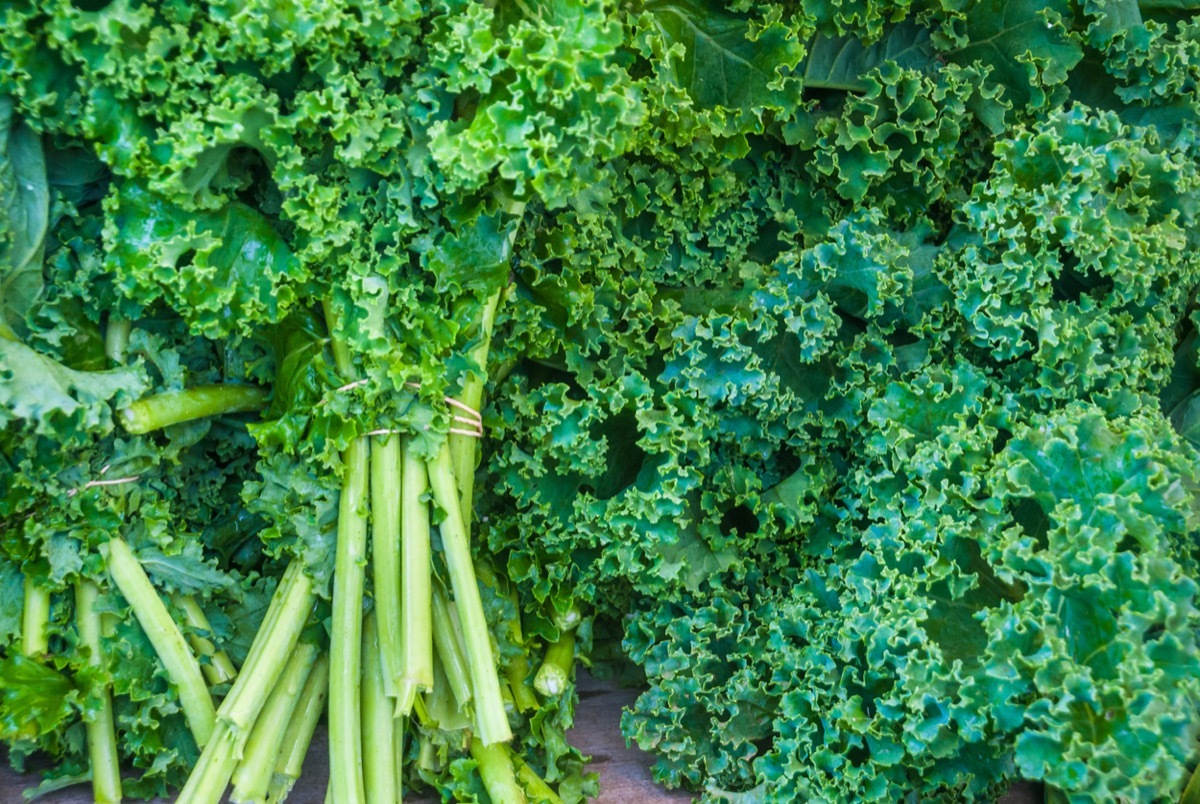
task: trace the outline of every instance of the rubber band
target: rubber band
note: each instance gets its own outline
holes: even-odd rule
[[[450,406],[468,415],[452,414],[451,421],[468,426],[472,429],[466,429],[455,427],[448,428],[447,433],[477,438],[482,438],[484,434],[483,419],[480,412],[460,401],[447,396],[442,399]],[[335,393],[341,393],[369,384],[369,379],[360,379],[335,389]],[[408,431],[389,429],[378,429],[364,433],[368,436],[402,434]],[[414,382],[404,382],[405,387],[415,390],[420,390],[421,384]],[[322,400],[319,404],[324,404],[327,400]]]
[[[450,405],[471,415],[472,420],[482,422],[482,416],[478,411],[455,399],[448,397],[444,397],[445,401]]]
[[[482,417],[480,412],[460,401],[450,397],[443,397],[444,401],[448,404],[461,410],[469,414],[474,421],[482,422]],[[421,387],[419,383],[411,382],[406,382],[405,386],[418,391]]]
[[[477,438],[482,438],[483,433],[479,431],[468,431],[452,427],[447,430],[448,433]]]
[[[142,476],[138,475],[108,480],[94,480],[89,482],[78,488],[67,490],[66,497],[72,497],[85,490],[95,487],[99,487],[119,485],[137,481]]]

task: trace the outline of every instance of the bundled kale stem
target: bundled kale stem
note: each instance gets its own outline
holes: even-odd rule
[[[491,641],[473,566],[468,538],[463,520],[448,446],[443,446],[434,461],[429,463],[430,485],[434,501],[444,510],[445,518],[440,525],[445,561],[455,599],[455,608],[463,631],[463,643],[474,700],[477,735],[485,745],[510,741],[512,736],[499,686],[499,679],[491,647]]]
[[[462,640],[442,583],[438,581],[433,584],[431,599],[432,640],[436,650],[435,656],[445,681],[459,706],[465,709],[472,699],[468,665],[462,645]],[[431,662],[431,677],[437,677],[433,670],[434,662]],[[435,689],[435,684],[431,682],[430,690]]]
[[[179,629],[129,546],[120,538],[113,537],[106,546],[109,572],[114,583],[129,603],[137,620],[153,646],[169,677],[177,689],[181,707],[197,745],[203,748],[213,734],[216,718],[215,708],[200,666]]]
[[[401,519],[401,550],[402,594],[398,674],[394,683],[396,694],[396,711],[399,716],[411,713],[418,692],[430,690],[433,685],[434,635],[433,617],[435,608],[431,570],[431,540],[428,508],[422,499],[428,488],[428,477],[423,463],[413,450],[411,442],[406,440],[402,448]]]
[[[277,685],[286,665],[296,650],[300,635],[310,616],[315,600],[313,583],[298,559],[293,559],[285,571],[245,661],[229,693],[217,711],[217,724],[211,741],[206,746],[180,794],[179,803],[206,802],[214,804],[221,799],[269,694]]]
[[[338,517],[336,553],[332,595],[331,668],[329,703],[330,762],[330,787],[334,801],[354,804],[364,801],[364,785],[362,771],[362,748],[360,684],[362,657],[362,628],[367,536],[370,447],[368,437],[358,437],[351,441],[342,454],[343,475]],[[336,367],[342,378],[349,382],[355,380],[353,361],[347,344],[336,337],[330,340]],[[335,332],[333,310],[326,301],[325,316],[330,333]]]
[[[392,699],[396,699],[402,664],[401,553],[402,526],[401,522],[402,452],[399,438],[395,435],[373,436],[371,448],[371,513],[372,577],[376,617],[378,621],[378,646],[382,681],[385,694]]]
[[[317,658],[317,647],[310,643],[301,643],[293,653],[276,685],[256,721],[243,758],[232,778],[234,789],[231,801],[240,804],[263,801],[267,796],[288,726],[301,699],[305,685]]]
[[[332,609],[331,646],[331,674],[329,699],[330,763],[331,785],[335,801],[353,804],[364,800],[362,769],[362,742],[360,708],[360,680],[362,656],[362,628],[367,536],[367,500],[369,445],[365,436],[352,441],[343,453],[344,475],[339,509]]]
[[[238,673],[232,661],[226,652],[215,645],[211,640],[197,632],[213,634],[213,628],[198,602],[190,595],[177,594],[172,596],[172,602],[183,613],[186,624],[191,631],[188,636],[189,643],[195,652],[204,659],[202,670],[210,685],[216,686],[231,683]]]
[[[479,318],[479,341],[470,354],[479,371],[464,378],[458,400],[469,409],[481,411],[487,379],[487,368],[492,338],[500,306],[508,293],[508,283],[504,282],[501,287],[491,294],[485,302]],[[473,513],[474,478],[478,457],[478,439],[461,434],[451,433],[449,438],[453,467],[459,490],[462,521],[469,536]],[[526,203],[504,198],[501,203],[506,212],[515,222],[505,242],[504,254],[511,255],[524,215]]]
[[[123,799],[111,691],[106,684],[92,693],[98,702],[85,722],[93,798],[97,804],[115,804]],[[100,591],[94,582],[80,579],[75,586],[76,625],[80,641],[88,652],[87,661],[90,667],[103,668],[103,656],[101,650],[102,622],[96,607]]]
[[[283,736],[268,789],[266,800],[273,803],[283,801],[301,775],[303,764],[317,724],[324,711],[329,688],[329,661],[327,655],[320,655],[310,671]]]
[[[50,591],[38,585],[32,578],[26,577],[24,584],[22,619],[22,654],[31,658],[44,655],[48,651],[49,643],[48,629],[50,616],[51,598]]]
[[[376,612],[372,611],[365,618],[363,631],[362,706],[363,770],[365,796],[367,802],[395,802],[399,800],[402,785],[403,719],[394,715],[394,706],[390,705],[385,686],[385,677],[381,653],[381,634],[377,624]]]
[[[435,645],[458,707],[472,706],[475,735],[484,747],[507,743],[512,737],[470,547],[469,530],[473,473],[477,454],[475,437],[451,435],[432,458],[421,460],[406,441],[387,433],[355,439],[345,450],[333,587],[330,700],[331,796],[342,803],[390,795],[390,779],[399,778],[397,735],[399,724],[383,718],[374,705],[391,698],[396,719],[412,713],[419,692],[434,689]],[[486,299],[479,321],[479,341],[471,354],[480,371],[465,379],[459,405],[475,410],[482,400],[488,349],[503,289]],[[452,606],[432,585],[433,566],[426,488],[445,517],[439,526],[444,564],[454,601]],[[324,311],[337,373],[349,384],[358,379],[348,343],[337,336],[332,304],[326,300]],[[374,604],[371,639],[362,639],[368,490],[370,500],[372,580]],[[486,784],[515,787],[509,751],[503,749],[479,766]]]
[[[540,705],[529,681],[532,670],[527,652],[523,650],[508,657],[504,665],[504,682],[509,690],[514,705],[518,712],[536,711]],[[514,644],[524,646],[525,642],[521,621],[521,612],[520,601],[515,588],[497,576],[488,561],[478,561],[475,565],[476,573],[480,582],[499,596],[507,600],[514,613],[513,617],[504,624],[509,630],[510,639]]]
[[[230,384],[216,384],[191,387],[183,390],[163,392],[134,402],[120,413],[120,420],[127,432],[137,435],[148,433],[172,425],[222,414],[259,411],[266,406],[269,394],[267,390],[253,386]]]
[[[493,802],[503,802],[507,804],[524,804],[527,800],[524,790],[517,782],[512,755],[506,744],[485,744],[480,738],[472,738],[470,742],[470,751],[472,758],[476,760],[483,781],[489,796]]]
[[[91,773],[93,798],[97,804],[115,804],[123,799],[111,688],[106,684],[92,693],[99,701],[85,725],[90,775]],[[102,637],[105,631],[101,615],[96,609],[99,596],[99,587],[90,580],[80,579],[75,586],[75,606],[76,626],[80,641],[88,651],[88,666],[103,668]],[[115,364],[123,363],[131,328],[129,320],[110,319],[105,331],[105,353],[107,358]]]
[[[500,304],[506,294],[506,288],[493,293],[485,303],[480,318],[480,343],[472,350],[471,357],[482,373],[478,374],[473,373],[464,379],[458,400],[466,407],[476,411],[481,410],[486,382],[486,368],[493,331]],[[461,516],[468,533],[472,522],[473,510],[474,478],[478,453],[478,438],[452,432],[448,437],[452,458],[452,464],[459,491]],[[515,235],[509,241],[509,250]]]

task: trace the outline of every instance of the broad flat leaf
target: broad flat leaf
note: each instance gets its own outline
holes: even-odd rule
[[[106,198],[108,217],[104,235],[109,244],[106,264],[124,293],[148,304],[162,297],[184,314],[193,328],[211,337],[220,337],[264,321],[273,322],[282,319],[295,296],[289,284],[303,274],[287,242],[267,217],[245,203],[233,202],[216,211],[195,212],[167,202],[130,181]]]
[[[1200,448],[1200,390],[1193,393],[1177,404],[1168,414],[1170,421],[1178,433],[1196,446]]]
[[[0,330],[6,322],[19,336],[26,332],[25,315],[42,291],[42,257],[49,216],[49,189],[47,184],[45,160],[40,136],[23,123],[11,128],[12,101],[0,98],[0,217],[0,297]]]
[[[1099,36],[1099,43],[1108,44],[1115,35],[1143,24],[1137,0],[1090,0],[1084,4],[1084,13],[1097,18],[1088,31],[1089,39],[1095,36]]]
[[[66,442],[72,436],[85,436],[111,427],[110,402],[135,399],[147,389],[145,375],[140,367],[129,367],[100,372],[74,371],[19,343],[0,340],[0,424],[19,418],[31,423],[33,430]]]
[[[74,711],[77,695],[70,679],[64,674],[44,664],[17,654],[0,661],[0,738],[11,739],[17,735],[28,732],[30,726],[34,726],[38,733],[49,733],[59,727]]]
[[[80,572],[84,566],[80,552],[80,542],[64,533],[54,533],[47,539],[44,551],[50,567],[49,578],[55,585],[64,583],[68,577]]]
[[[1137,4],[1143,11],[1166,10],[1176,10],[1187,11],[1200,9],[1200,0],[1140,0]]]
[[[15,564],[5,560],[0,560],[0,643],[11,644],[21,632],[21,619],[23,608],[24,577]]]
[[[180,552],[170,555],[154,547],[142,548],[137,551],[138,561],[155,582],[169,592],[177,592],[185,594],[207,593],[228,588],[234,584],[233,578],[210,564],[205,558],[200,543],[196,541],[188,541]]]
[[[699,107],[739,110],[752,114],[767,108],[786,108],[793,102],[794,91],[788,87],[788,77],[804,55],[804,49],[793,31],[778,22],[769,23],[753,36],[750,18],[733,14],[698,0],[683,0],[672,3],[650,3],[647,8],[668,44],[682,44],[686,52],[682,59],[673,63],[675,81],[685,89]]]
[[[511,229],[514,223],[499,212],[471,217],[444,234],[428,257],[429,266],[436,278],[438,292],[472,290],[485,297],[500,289],[507,280],[509,270]]]
[[[1082,47],[1072,39],[1063,23],[1050,21],[1047,15],[1054,14],[1070,19],[1070,9],[1065,0],[1042,2],[1035,0],[983,0],[966,12],[966,35],[969,42],[963,47],[946,55],[951,61],[964,65],[980,62],[992,68],[991,78],[1004,85],[1015,102],[1023,105],[1041,94],[1032,75],[1034,67],[1026,61],[1031,56],[1039,62],[1041,83],[1053,85],[1065,82],[1068,73],[1083,57]]]
[[[924,69],[931,65],[933,53],[928,29],[912,21],[907,21],[894,27],[882,40],[866,47],[855,36],[831,37],[816,34],[809,43],[801,78],[804,88],[862,91],[868,88],[864,75],[887,61],[893,61],[904,68]]]
[[[1170,417],[1175,416],[1172,412],[1189,398],[1200,385],[1200,333],[1192,328],[1181,340],[1176,349],[1169,382],[1159,394],[1161,409]]]

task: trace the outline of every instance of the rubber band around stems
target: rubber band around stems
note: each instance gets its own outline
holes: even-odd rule
[[[120,485],[135,482],[140,479],[141,475],[134,475],[106,480],[100,479],[90,481],[77,488],[74,488],[67,491],[65,496],[70,498],[90,488]],[[111,468],[111,464],[104,466],[99,473],[102,477]]]
[[[93,480],[86,483],[79,487],[66,490],[65,497],[69,499],[88,489],[96,487],[103,487],[121,485],[135,482],[140,479],[141,475],[133,475],[120,478],[116,478],[109,480]],[[35,510],[25,515],[24,520],[27,521],[35,516],[39,512]],[[101,471],[102,476],[110,468],[106,465]]]
[[[453,427],[448,429],[448,433],[478,438],[484,435],[481,413],[457,400],[444,396],[445,401],[451,406],[470,414],[470,418],[456,415],[452,417],[453,421],[463,424],[471,425],[473,429],[469,430]],[[90,488],[115,486],[136,482],[142,475],[132,475],[118,478],[91,480],[79,487],[68,490],[65,496],[71,498]],[[377,429],[366,433],[367,436],[403,434],[408,431],[393,429]],[[342,392],[367,384],[368,380],[360,380],[344,385],[335,391]],[[406,386],[418,391],[421,386],[417,383],[407,382]],[[111,464],[103,467],[100,472],[101,477],[111,468]],[[32,511],[28,517],[33,516]]]
[[[461,424],[471,425],[472,429],[468,430],[454,427],[448,429],[448,433],[478,438],[484,435],[481,413],[463,403],[450,397],[444,397],[446,403],[468,414],[469,417],[454,415],[452,420]],[[91,480],[79,487],[66,491],[66,497],[71,498],[90,488],[115,486],[136,482],[142,475],[133,475],[118,478]],[[367,436],[402,434],[408,431],[392,429],[378,429],[366,433]],[[368,380],[363,379],[341,386],[335,390],[340,393],[368,384]],[[419,391],[420,384],[406,381],[405,386]],[[100,472],[101,477],[111,468],[111,464],[103,467]]]
[[[98,487],[119,485],[134,482],[140,479],[140,475],[135,475],[122,478],[107,480],[96,480],[90,481],[79,488],[69,490],[65,496],[72,497],[84,490],[94,487]]]
[[[482,417],[478,411],[459,401],[450,397],[443,397],[444,401],[449,405],[470,415],[467,416],[452,415],[452,421],[473,427],[469,430],[454,427],[448,428],[447,433],[477,438],[481,438],[484,434]],[[369,380],[361,379],[344,385],[335,389],[335,393],[340,393],[369,384]],[[405,434],[406,430],[386,429],[377,429],[364,434],[368,436],[399,434]],[[420,390],[420,383],[406,382],[405,386],[415,390]]]

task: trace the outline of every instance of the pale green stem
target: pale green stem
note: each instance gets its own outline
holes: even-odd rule
[[[402,483],[400,438],[393,436],[372,437],[370,472],[373,589],[376,615],[378,619],[379,646],[385,693],[394,700],[398,694],[397,682],[402,672],[401,555],[401,495]]]
[[[504,804],[523,804],[527,801],[524,790],[517,784],[510,752],[507,745],[501,744],[486,745],[478,738],[472,738],[470,744],[470,755],[476,760],[479,773],[489,797],[494,802],[504,802]]]
[[[49,590],[40,587],[30,577],[24,579],[24,594],[22,620],[22,653],[28,657],[36,657],[44,655],[48,650],[48,627],[50,615],[51,596]]]
[[[509,741],[512,736],[500,689],[499,679],[493,655],[490,636],[474,571],[468,536],[463,524],[449,447],[444,445],[429,466],[429,478],[434,500],[446,513],[440,526],[445,560],[464,637],[464,647],[471,679],[478,735],[485,745]]]
[[[556,697],[564,693],[569,686],[574,663],[575,635],[573,631],[568,631],[561,634],[560,639],[548,648],[544,660],[535,677],[534,688],[543,696]]]
[[[471,352],[472,359],[485,374],[470,374],[464,381],[458,400],[476,412],[481,411],[486,381],[486,368],[492,335],[499,306],[505,291],[501,288],[484,303],[480,323],[480,341]],[[474,478],[478,453],[478,438],[452,432],[448,437],[454,472],[459,492],[460,508],[464,525],[469,534],[472,521],[472,508]]]
[[[517,653],[505,663],[503,671],[511,693],[514,706],[521,712],[536,710],[540,705],[528,681],[531,670],[526,652],[522,651]],[[521,606],[515,589],[497,577],[487,561],[476,561],[474,566],[479,581],[498,595],[507,599],[511,605],[514,615],[512,619],[504,623],[508,627],[511,640],[518,645],[524,645],[524,640],[520,618]]]
[[[266,406],[269,394],[266,389],[248,385],[223,384],[200,386],[177,391],[168,391],[138,400],[120,412],[119,419],[126,431],[132,434],[143,434],[184,422],[224,414],[262,410]]]
[[[282,578],[241,670],[218,712],[217,728],[213,740],[205,748],[178,799],[179,804],[215,804],[220,800],[269,693],[276,684],[295,648],[315,602],[312,579],[303,571],[300,559],[293,559]]]
[[[330,776],[334,799],[340,804],[360,804],[364,799],[362,764],[360,693],[362,625],[368,512],[367,508],[369,448],[367,438],[359,437],[350,442],[343,455],[344,475],[340,503],[332,607],[330,692],[329,696]]]
[[[132,328],[129,320],[110,315],[105,330],[105,354],[115,364],[122,365],[125,361]]]
[[[216,804],[222,800],[232,772],[237,760],[235,755],[236,741],[229,722],[218,720],[211,738],[189,776],[177,799],[175,804]],[[243,668],[242,679],[246,676],[247,663]]]
[[[396,754],[393,710],[385,690],[380,637],[374,610],[364,618],[362,648],[363,652],[362,673],[362,725],[364,790],[368,804],[396,804],[399,792],[396,787],[397,773],[394,765]]]
[[[331,339],[331,347],[334,358],[335,366],[339,374],[348,382],[354,379],[355,372],[351,353],[349,347],[343,339],[335,336],[336,320],[329,300],[325,300],[322,305],[327,328]]]
[[[511,690],[514,704],[519,712],[527,712],[536,710],[540,705],[532,688],[528,683],[528,679],[531,669],[527,656],[523,651],[510,661],[505,668],[506,679]]]
[[[268,793],[276,760],[280,751],[288,724],[291,720],[317,655],[316,645],[301,643],[296,648],[255,722],[242,759],[232,777],[234,790],[230,800],[236,804],[247,804],[264,801]]]
[[[419,703],[414,708],[422,725],[428,730],[437,730],[445,740],[449,740],[452,734],[463,736],[462,748],[466,749],[471,725],[470,708],[462,706],[455,699],[440,659],[435,659],[434,668],[434,684],[430,691],[418,699]]]
[[[518,781],[522,785],[533,804],[563,804],[562,800],[552,788],[518,755],[514,753],[512,759]]]
[[[228,723],[237,739],[235,757],[240,759],[243,747],[269,693],[275,686],[297,644],[315,603],[315,593],[312,580],[303,570],[300,559],[293,559],[278,587],[241,670],[218,712],[219,719]]]
[[[208,660],[202,665],[202,669],[210,685],[215,686],[230,683],[236,676],[236,669],[227,653],[223,650],[218,649],[212,641],[196,632],[213,633],[213,629],[202,608],[193,596],[177,594],[172,596],[173,603],[180,609],[191,632],[188,637],[188,641],[197,654]]]
[[[110,688],[106,685],[92,693],[97,702],[85,723],[94,802],[98,804],[117,804],[123,798]],[[75,587],[76,611],[76,624],[80,641],[88,651],[87,664],[93,667],[103,667],[101,616],[96,609],[99,593],[98,587],[92,581],[82,580]]]
[[[439,760],[437,748],[432,745],[432,741],[426,735],[418,735],[419,744],[416,762],[418,767],[424,770],[436,773],[441,770],[442,764]],[[429,694],[433,694],[437,690],[436,679],[435,681],[435,689]]]
[[[394,774],[395,804],[401,804],[403,797],[405,756],[405,730],[408,717],[392,717],[394,758],[392,764]]]
[[[430,529],[428,503],[422,499],[428,488],[428,476],[424,462],[417,456],[410,442],[405,441],[402,451],[402,532],[401,591],[402,595],[400,637],[400,672],[396,682],[397,698],[396,711],[399,716],[409,714],[419,691],[429,689],[433,682],[433,645]]]
[[[489,352],[499,308],[507,293],[507,286],[503,286],[487,299],[481,312],[479,324],[479,341],[471,352],[472,361],[478,366],[479,374],[473,373],[464,379],[459,400],[468,407],[478,412],[482,411],[483,397],[487,381]],[[472,523],[472,506],[474,479],[478,453],[478,438],[450,433],[449,440],[453,467],[457,484],[464,528],[469,537]],[[517,221],[508,235],[504,251],[506,261],[510,255],[519,231],[526,204],[512,199],[505,199],[501,202],[506,212]]]
[[[431,598],[432,622],[432,638],[437,651],[437,655],[451,691],[460,708],[465,708],[472,699],[472,694],[466,660],[453,615],[442,586],[438,583],[433,585]]]
[[[329,662],[327,656],[322,655],[316,661],[306,681],[294,714],[287,727],[275,765],[275,771],[268,791],[267,800],[273,804],[284,801],[302,772],[304,763],[317,723],[324,712],[329,684]]]
[[[131,606],[134,614],[155,650],[179,696],[180,704],[198,746],[204,747],[212,734],[216,718],[216,711],[198,662],[190,650],[185,639],[129,546],[121,538],[112,538],[107,544],[109,574],[121,593]]]

